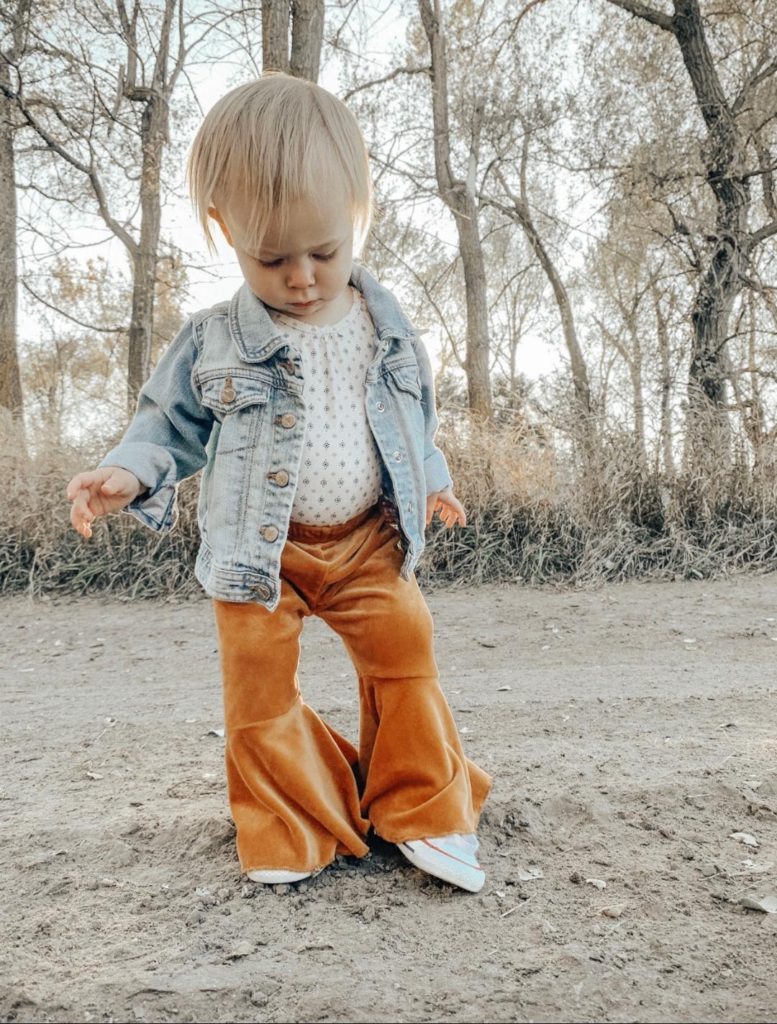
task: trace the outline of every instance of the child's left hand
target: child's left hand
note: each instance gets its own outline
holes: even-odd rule
[[[442,522],[449,528],[457,523],[462,526],[466,525],[466,514],[465,509],[453,493],[451,488],[441,491],[432,493],[427,496],[426,513],[426,526],[430,524],[436,510]]]

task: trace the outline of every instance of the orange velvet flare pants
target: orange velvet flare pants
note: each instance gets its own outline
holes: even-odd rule
[[[214,602],[224,686],[227,779],[230,804],[237,831],[238,856],[243,870],[276,869],[311,872],[329,864],[338,853],[361,857],[369,851],[364,839],[371,827],[389,843],[456,833],[473,833],[490,787],[490,777],[464,755],[456,726],[440,686],[434,654],[432,618],[415,579],[402,580],[398,535],[378,506],[340,526],[314,527],[292,523],[281,560],[281,601],[273,613],[256,603]],[[301,699],[297,673],[303,619],[314,613],[341,636],[359,676],[360,730],[358,751]]]

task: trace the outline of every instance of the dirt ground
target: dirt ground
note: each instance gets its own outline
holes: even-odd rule
[[[718,582],[635,584],[583,591],[500,587],[430,592],[442,677],[468,752],[496,778],[480,831],[488,884],[479,895],[465,894],[422,874],[380,842],[365,861],[344,859],[299,887],[259,887],[239,876],[223,779],[219,677],[210,604],[205,599],[173,604],[108,600],[0,601],[3,750],[0,772],[3,883],[0,946],[0,1016],[7,1021],[774,1021],[777,1017],[777,915],[744,909],[740,898],[777,896],[777,579],[765,575]],[[317,620],[306,625],[301,679],[305,698],[340,730],[355,737],[357,709],[351,666],[334,634]],[[731,835],[752,834],[756,848]]]

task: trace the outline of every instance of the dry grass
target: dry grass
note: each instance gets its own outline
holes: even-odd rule
[[[70,505],[65,496],[66,484],[75,473],[98,463],[99,453],[51,448],[31,461],[6,453],[0,456],[0,470],[6,485],[0,495],[0,592],[28,592],[34,594],[58,592],[77,594],[109,592],[148,597],[196,592],[199,588],[191,573],[198,544],[196,517],[197,481],[189,480],[180,488],[180,517],[175,531],[164,537],[140,527],[132,517],[123,514],[96,521],[92,539],[87,542],[72,530],[69,519]]]
[[[729,464],[721,461],[704,475],[686,474],[670,481],[644,466],[628,438],[608,435],[584,468],[569,466],[538,439],[507,428],[497,431],[464,425],[448,427],[443,443],[459,495],[470,512],[467,530],[448,531],[434,524],[420,574],[426,582],[469,583],[522,580],[531,583],[591,583],[639,578],[711,578],[747,570],[768,571],[777,569],[777,472],[754,472],[742,457]]]
[[[448,425],[443,442],[459,494],[470,514],[467,528],[448,531],[433,524],[419,574],[425,583],[464,584],[520,580],[530,583],[586,583],[633,578],[709,578],[746,570],[765,571],[777,569],[777,473],[754,472],[742,458],[702,477],[684,476],[670,483],[642,466],[625,440],[609,436],[583,472],[570,466],[537,438],[508,429],[480,430],[464,422]],[[0,592],[84,594],[98,592],[151,597],[198,592],[192,569],[198,543],[196,520],[197,480],[189,480],[180,488],[180,519],[171,535],[158,536],[123,514],[96,523],[92,541],[84,542],[71,528],[64,486],[75,472],[96,462],[100,453],[59,449],[53,446],[32,461],[18,454],[18,447],[6,442],[0,460],[5,485],[0,496]]]

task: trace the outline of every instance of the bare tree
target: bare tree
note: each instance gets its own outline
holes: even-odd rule
[[[17,0],[12,5],[3,5],[2,13],[7,25],[8,43],[0,54],[0,410],[7,410],[18,424],[22,423],[23,403],[17,336],[18,277],[17,268],[17,223],[15,149],[14,137],[19,124],[19,117],[14,102],[7,96],[11,83],[11,69],[18,61],[25,47],[32,0]]]
[[[55,86],[44,92],[26,89],[23,64],[16,67],[14,83],[0,83],[0,91],[48,152],[70,170],[69,182],[80,181],[105,226],[124,245],[131,262],[133,283],[130,321],[128,329],[127,410],[133,411],[138,392],[149,374],[153,335],[154,296],[160,245],[162,174],[164,153],[168,144],[171,98],[192,49],[224,18],[220,15],[202,25],[196,16],[198,36],[188,42],[182,0],[167,0],[153,9],[141,0],[133,0],[131,11],[124,0],[116,0],[115,12],[103,5],[73,12],[60,12],[61,22],[54,22],[36,43],[52,79],[55,66],[66,85],[59,93]],[[79,34],[83,25],[72,21],[82,16],[84,26],[99,26],[101,56],[114,45],[113,52],[102,65],[95,63]],[[121,206],[122,199],[116,186],[117,173],[136,183],[135,203],[139,211],[137,230]],[[32,187],[41,188],[39,166]],[[81,91],[75,101],[72,90],[74,81]],[[73,202],[73,195],[60,195],[62,202]]]
[[[449,113],[447,47],[440,0],[419,0],[421,19],[431,52],[432,109],[434,131],[434,159],[439,195],[453,215],[457,231],[465,283],[467,318],[467,348],[465,362],[470,410],[486,419],[492,416],[492,403],[489,364],[490,347],[486,274],[480,233],[477,182],[483,107],[474,107],[470,129],[468,162],[466,179],[455,175],[452,161]]]
[[[319,73],[325,16],[324,0],[262,0],[262,52],[264,69],[282,71],[297,77],[317,82]]]
[[[692,315],[693,334],[689,370],[687,452],[694,463],[711,453],[716,459],[728,451],[730,431],[727,389],[730,374],[728,356],[729,321],[736,297],[748,280],[748,268],[756,248],[777,233],[772,159],[762,131],[777,115],[777,95],[771,85],[777,72],[777,61],[766,37],[734,97],[726,96],[710,45],[707,28],[698,0],[673,0],[673,14],[668,14],[641,0],[606,0],[638,18],[671,34],[679,47],[707,133],[701,152],[708,186],[713,194],[716,214],[714,230],[708,234],[709,252],[701,274]],[[752,178],[760,178],[771,219],[755,230],[749,229]],[[754,139],[757,167],[747,167]],[[754,123],[752,110],[759,110]]]
[[[124,416],[128,332],[125,314],[131,303],[132,279],[106,255],[87,259],[60,256],[46,262],[46,272],[35,286],[36,330],[21,342],[23,383],[28,432],[33,449],[40,450],[51,438],[62,444],[82,443],[86,437],[113,437]],[[179,302],[184,291],[185,268],[179,261],[163,258],[158,263],[154,316],[154,359],[178,329],[184,315]]]
[[[511,188],[501,170],[497,168],[495,173],[507,198],[507,204],[491,197],[487,202],[504,213],[520,226],[552,288],[561,322],[563,336],[569,357],[577,412],[577,429],[585,450],[591,452],[594,440],[595,426],[589,376],[582,347],[579,341],[570,297],[561,275],[539,233],[530,210],[527,187],[527,166],[531,134],[524,121],[524,138],[519,168],[520,194],[516,194]]]

